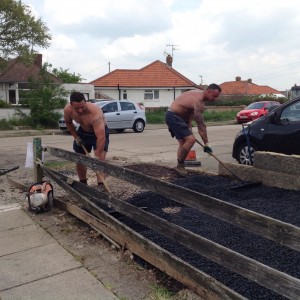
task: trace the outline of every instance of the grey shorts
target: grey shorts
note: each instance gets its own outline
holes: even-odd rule
[[[182,139],[193,134],[191,130],[189,129],[188,125],[182,118],[178,116],[173,112],[169,110],[166,112],[165,119],[166,123],[168,126],[171,136],[176,138],[178,140]]]

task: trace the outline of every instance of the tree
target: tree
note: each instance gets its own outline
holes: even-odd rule
[[[30,58],[34,51],[34,47],[46,48],[50,45],[51,37],[46,26],[39,17],[37,20],[31,13],[29,6],[20,1],[12,0],[0,0],[0,57],[7,59],[13,58],[19,56],[23,58]]]
[[[70,74],[69,69],[65,69],[59,68],[61,69],[54,68],[52,71],[52,72],[56,77],[60,78],[63,82],[64,83],[76,83],[80,82],[84,80],[81,75],[77,73],[77,76],[75,73],[71,73]]]
[[[61,113],[57,112],[56,109],[60,109],[64,107],[67,102],[66,98],[67,94],[66,90],[59,85],[54,83],[48,70],[50,65],[45,63],[41,69],[39,79],[30,79],[30,89],[25,92],[23,91],[21,95],[24,100],[21,103],[27,105],[30,109],[30,113],[28,117],[28,124],[34,128],[40,127],[41,128],[50,128],[57,127],[57,123],[60,117],[61,117]],[[21,116],[25,118],[27,116]]]

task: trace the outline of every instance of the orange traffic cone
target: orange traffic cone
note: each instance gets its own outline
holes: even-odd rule
[[[201,165],[201,162],[196,159],[196,151],[194,150],[190,150],[184,162],[185,165],[197,166]]]

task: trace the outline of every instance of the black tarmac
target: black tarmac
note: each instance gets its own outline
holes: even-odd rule
[[[300,253],[263,238],[201,212],[178,203],[152,192],[144,192],[128,200],[132,204],[139,207],[147,207],[147,211],[217,243],[280,271],[300,279]],[[259,213],[300,227],[300,192],[263,186],[252,187],[235,190],[229,188],[239,185],[239,182],[220,176],[202,174],[176,180],[173,183],[192,190],[215,197],[222,200]],[[221,282],[242,295],[250,299],[285,299],[285,298],[217,264],[171,240],[143,226],[124,216],[121,221],[165,249]],[[176,213],[171,213],[166,208],[173,208]]]

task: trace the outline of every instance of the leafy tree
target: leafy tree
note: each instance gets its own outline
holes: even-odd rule
[[[71,73],[70,74],[69,69],[65,69],[59,68],[61,69],[54,68],[52,71],[52,72],[56,77],[60,78],[63,82],[64,83],[76,83],[80,82],[84,80],[81,75],[77,73],[77,76],[75,73]]]
[[[36,19],[32,14],[28,5],[24,4],[19,0],[0,0],[0,57],[7,59],[19,56],[23,58],[31,58],[31,56],[34,52],[33,47],[47,48],[51,39],[51,35],[48,33],[48,29],[41,19]]]
[[[50,128],[57,127],[57,123],[62,114],[54,110],[63,108],[67,102],[66,97],[68,92],[58,84],[54,83],[54,82],[48,70],[49,68],[49,64],[45,63],[41,69],[39,79],[30,78],[30,89],[24,93],[24,90],[20,96],[24,99],[21,103],[27,105],[30,109],[29,117],[23,116],[23,118],[28,118],[28,124],[34,128]]]

